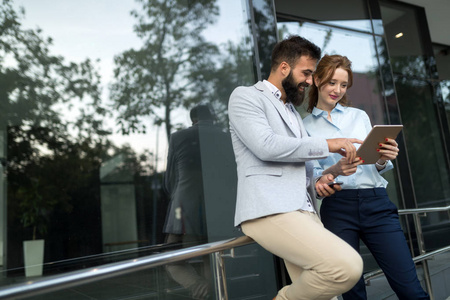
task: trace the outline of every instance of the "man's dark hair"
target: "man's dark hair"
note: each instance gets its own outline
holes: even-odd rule
[[[216,118],[212,108],[211,105],[207,104],[199,104],[191,109],[190,113],[190,117],[193,124],[194,124],[201,120],[210,120],[214,121]]]
[[[317,46],[311,42],[297,35],[292,35],[276,44],[272,52],[271,63],[271,69],[274,70],[284,61],[288,63],[292,67],[294,67],[298,59],[302,56],[307,56],[314,59],[319,60],[321,56],[321,49]]]

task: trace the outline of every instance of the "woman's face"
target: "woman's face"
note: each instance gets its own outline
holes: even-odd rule
[[[330,81],[325,83],[319,90],[318,97],[317,108],[330,112],[342,98],[345,94],[347,90],[348,82],[348,72],[341,68],[337,68]],[[320,86],[320,81],[316,80],[317,85]]]

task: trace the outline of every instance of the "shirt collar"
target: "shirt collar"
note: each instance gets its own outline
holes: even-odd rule
[[[281,97],[281,93],[279,89],[274,85],[268,81],[267,80],[263,80],[263,82],[272,94],[273,94],[279,101]]]
[[[319,116],[323,114],[327,114],[326,112],[316,107],[314,107],[312,113],[315,116]],[[339,103],[337,103],[335,107],[332,111],[332,112],[336,111],[337,112],[343,112],[345,109],[346,108]]]

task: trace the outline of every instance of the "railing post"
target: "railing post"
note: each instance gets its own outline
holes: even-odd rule
[[[215,281],[215,283],[216,299],[221,300],[228,300],[228,295],[226,282],[226,278],[225,267],[223,257],[223,251],[219,251],[211,254],[213,262],[213,269]]]
[[[417,214],[413,214],[418,244],[419,250],[421,255],[426,253],[424,242],[423,234],[420,220],[420,216]],[[424,278],[427,291],[430,297],[430,300],[434,300],[434,297],[431,284],[431,277],[429,271],[428,264],[427,260],[423,260],[422,263],[424,274]]]

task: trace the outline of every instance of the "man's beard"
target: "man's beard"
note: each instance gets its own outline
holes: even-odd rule
[[[298,106],[301,105],[304,99],[305,95],[305,91],[302,92],[298,90],[301,85],[305,88],[310,85],[309,84],[305,82],[300,83],[296,85],[293,78],[292,73],[291,71],[288,76],[284,79],[282,81],[282,86],[285,91],[286,95],[286,102],[291,102],[294,106]]]

